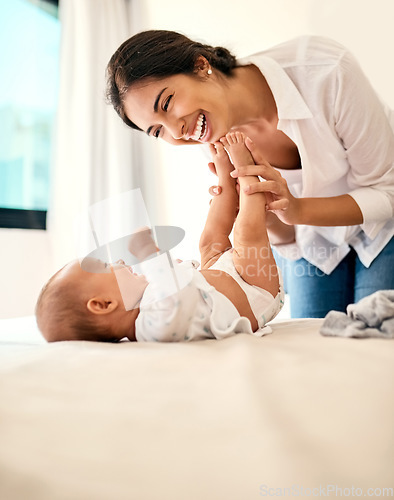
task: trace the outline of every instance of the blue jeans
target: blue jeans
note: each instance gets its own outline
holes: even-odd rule
[[[394,237],[371,264],[367,269],[360,261],[356,252],[352,249],[331,274],[327,275],[304,259],[291,261],[280,256],[274,252],[277,263],[281,270],[283,275],[285,292],[289,294],[290,300],[290,310],[292,318],[323,318],[331,310],[346,312],[346,308],[348,304],[357,302],[362,298],[378,290],[387,289],[394,289]]]

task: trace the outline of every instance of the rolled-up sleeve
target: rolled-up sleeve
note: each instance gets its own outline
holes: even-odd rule
[[[385,195],[385,193],[378,189],[366,187],[368,188],[360,188],[352,191],[348,194],[352,196],[360,208],[363,215],[363,221],[361,227],[365,233],[370,239],[374,239],[385,224],[387,220],[393,217],[393,211],[392,202],[390,202],[390,197]]]

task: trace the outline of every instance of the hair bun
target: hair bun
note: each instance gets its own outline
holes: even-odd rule
[[[231,54],[229,50],[223,47],[219,46],[220,47],[213,47],[213,51],[214,57],[212,61],[211,61],[216,68],[220,70],[226,74],[230,73],[232,69],[236,66],[236,57],[232,54]]]

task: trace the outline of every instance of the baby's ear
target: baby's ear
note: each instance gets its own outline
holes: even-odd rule
[[[100,297],[95,297],[90,299],[87,303],[87,309],[94,314],[107,314],[113,312],[118,306],[118,301],[111,299],[107,299]]]

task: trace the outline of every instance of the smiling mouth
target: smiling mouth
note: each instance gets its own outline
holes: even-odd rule
[[[207,132],[206,118],[204,114],[200,113],[198,117],[194,131],[190,138],[191,139],[196,141],[203,140]]]

